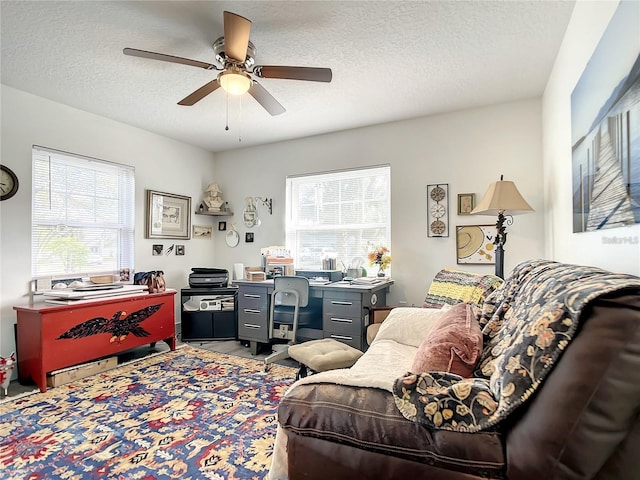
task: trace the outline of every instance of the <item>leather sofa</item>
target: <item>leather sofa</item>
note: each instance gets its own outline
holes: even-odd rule
[[[424,424],[427,419],[407,418],[398,397],[398,379],[390,392],[383,384],[367,386],[351,385],[335,372],[319,373],[315,382],[309,378],[294,384],[280,403],[278,411],[279,424],[274,463],[282,462],[273,469],[270,478],[309,479],[379,479],[412,478],[460,480],[487,478],[522,480],[527,479],[640,479],[640,278],[628,275],[620,275],[589,267],[579,267],[545,261],[523,263],[514,269],[527,275],[513,275],[487,299],[479,316],[485,343],[483,358],[496,352],[496,338],[510,328],[517,328],[525,337],[540,325],[549,326],[550,312],[559,311],[555,305],[547,311],[545,303],[552,292],[565,303],[563,313],[588,285],[596,285],[578,310],[556,318],[565,326],[575,321],[570,333],[555,331],[558,342],[551,354],[546,353],[542,360],[551,365],[518,402],[507,405],[506,414],[486,427],[473,428],[456,426],[438,428]],[[383,368],[378,354],[388,355],[397,364],[395,371],[400,376],[408,374],[417,341],[402,342],[390,338],[383,326],[371,347],[350,370]],[[492,367],[491,380],[486,381],[492,388],[503,388],[507,378],[520,375],[511,355],[503,364]],[[492,320],[507,312],[498,330]],[[480,367],[469,381],[483,380]],[[416,336],[415,331],[408,327],[408,336]],[[531,323],[539,316],[544,323]],[[540,335],[533,340],[549,339]]]

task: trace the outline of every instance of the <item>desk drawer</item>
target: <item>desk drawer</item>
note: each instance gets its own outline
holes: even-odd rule
[[[238,318],[239,324],[245,322],[253,323],[257,323],[266,327],[268,322],[269,314],[269,310],[265,304],[259,308],[252,308],[248,306],[240,306],[238,312]]]
[[[347,335],[356,336],[360,336],[362,329],[362,320],[358,317],[343,317],[336,315],[331,315],[325,314],[323,317],[323,330],[327,332]]]
[[[362,307],[361,294],[356,292],[331,292],[331,296],[323,297],[323,326],[324,338],[332,338],[347,344],[355,348],[362,349],[363,311]]]
[[[241,285],[238,292],[238,338],[244,340],[256,341],[265,343],[269,341],[268,325],[269,305],[269,288],[264,285]]]
[[[238,338],[245,340],[253,340],[261,342],[268,342],[269,338],[268,331],[268,321],[266,315],[256,314],[246,310],[239,313],[238,326]]]
[[[357,335],[346,335],[335,333],[330,333],[325,330],[323,334],[324,338],[330,338],[334,339],[351,346],[359,350],[362,350],[362,341],[361,336]]]
[[[360,296],[356,299],[352,299],[324,298],[323,301],[323,314],[345,318],[349,318],[360,319],[362,316],[362,306]]]
[[[328,298],[333,300],[344,301],[361,301],[363,292],[355,291],[333,290],[325,291],[324,298]]]
[[[252,309],[267,310],[269,296],[265,288],[242,288],[238,294],[238,301],[239,311],[245,308]]]

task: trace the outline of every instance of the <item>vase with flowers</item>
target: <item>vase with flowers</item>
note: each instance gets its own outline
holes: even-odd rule
[[[368,253],[368,258],[370,266],[378,265],[379,269],[377,275],[379,277],[384,277],[385,275],[384,270],[391,264],[392,258],[389,254],[389,249],[384,246],[378,246]]]

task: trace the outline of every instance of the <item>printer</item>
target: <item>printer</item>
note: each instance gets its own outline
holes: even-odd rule
[[[229,276],[228,270],[216,268],[192,268],[192,273],[189,274],[189,286],[192,288],[225,288],[228,286]]]
[[[233,339],[237,338],[237,302],[238,286],[229,286],[229,275],[227,269],[211,268],[192,268],[189,277],[189,288],[181,288],[181,339],[185,341],[194,340]]]

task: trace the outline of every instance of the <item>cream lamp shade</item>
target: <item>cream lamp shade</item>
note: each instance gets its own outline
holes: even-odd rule
[[[470,213],[473,214],[496,215],[501,212],[507,212],[512,215],[522,214],[535,211],[522,196],[513,181],[503,181],[501,175],[501,180],[496,182],[491,183],[486,193],[477,205]]]

